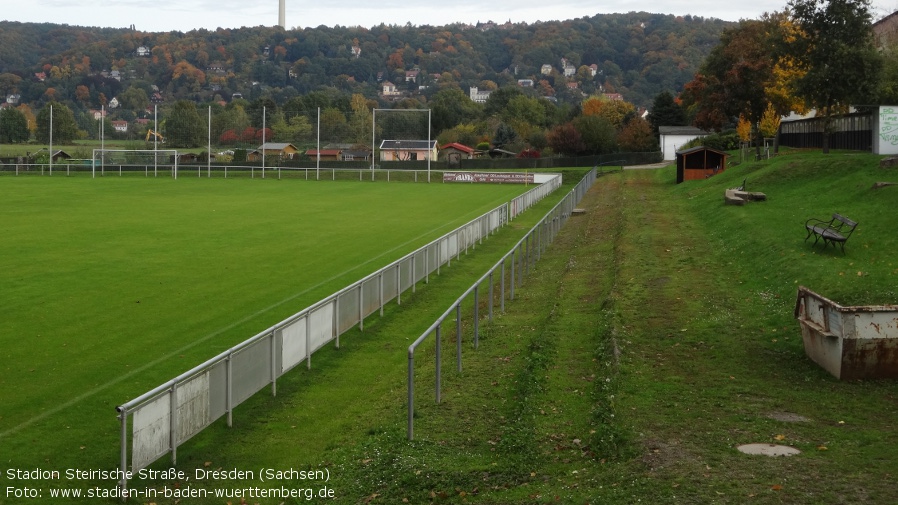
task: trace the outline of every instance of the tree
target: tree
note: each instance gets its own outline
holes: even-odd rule
[[[614,127],[608,120],[603,117],[597,116],[580,116],[574,119],[573,123],[576,129],[580,134],[586,153],[591,154],[601,154],[613,152],[617,149],[616,140],[617,133]]]
[[[780,115],[775,109],[772,104],[769,103],[761,118],[759,124],[759,128],[761,135],[765,138],[770,138],[774,137],[779,129],[780,123],[781,122]]]
[[[646,120],[640,117],[633,117],[623,127],[617,137],[617,143],[620,150],[626,152],[652,152],[659,150],[658,140],[653,133],[650,123]]]
[[[460,89],[456,87],[442,89],[435,94],[431,101],[433,129],[438,132],[477,120],[481,115],[483,106],[473,101]]]
[[[741,113],[736,127],[737,134],[742,142],[748,142],[751,140],[752,132],[752,123]]]
[[[60,144],[71,143],[77,136],[78,130],[74,115],[71,110],[66,105],[56,102],[50,102],[43,107],[37,116],[37,129],[36,136],[39,143],[49,143],[51,139],[50,131],[51,119],[52,114],[52,140],[54,144]]]
[[[0,142],[5,143],[16,143],[27,142],[30,136],[26,117],[22,112],[14,108],[5,108],[0,110]]]
[[[809,106],[817,109],[819,115],[824,116],[823,137],[823,153],[829,153],[829,139],[833,114],[847,110],[851,104],[870,103],[876,93],[883,61],[875,48],[873,41],[869,0],[791,0],[789,4],[802,35],[793,46],[797,57],[807,67],[807,73],[796,80],[796,90]]]
[[[724,30],[718,44],[712,50],[699,70],[700,81],[688,88],[689,92],[684,94],[694,109],[696,117],[695,124],[700,127],[720,131],[738,117],[743,115],[752,125],[758,122],[768,101],[766,95],[766,87],[772,80],[775,57],[770,39],[772,21],[742,20],[738,25]]]
[[[146,91],[139,87],[131,86],[117,97],[121,104],[122,108],[137,111],[143,111],[149,106],[150,102]]]
[[[493,145],[497,148],[502,148],[517,141],[517,135],[514,129],[509,125],[505,123],[500,123],[493,139]]]
[[[178,100],[173,106],[166,118],[166,141],[170,147],[183,148],[192,148],[201,146],[206,144],[206,134],[207,130],[205,122],[198,112],[195,103],[185,100]]]
[[[684,126],[687,124],[684,110],[675,102],[671,93],[666,90],[655,97],[650,111],[648,116],[648,120],[652,127],[653,132],[658,135],[660,126]]]
[[[560,154],[568,156],[575,156],[583,152],[585,148],[578,130],[574,127],[573,123],[569,122],[564,124],[556,126],[547,136],[547,141],[552,150]]]

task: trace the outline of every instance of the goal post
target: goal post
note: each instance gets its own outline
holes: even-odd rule
[[[426,161],[428,183],[430,179],[430,172],[431,162],[437,154],[432,132],[431,109],[372,109],[372,138],[371,159],[372,181],[374,177],[374,169],[379,161]]]
[[[101,176],[105,175],[106,165],[117,166],[120,176],[124,167],[143,167],[149,176],[149,168],[152,167],[154,176],[158,176],[158,170],[161,168],[170,170],[171,176],[176,179],[179,155],[177,150],[171,149],[142,150],[138,149],[93,149],[91,162],[92,168],[92,177],[96,177],[98,167]]]

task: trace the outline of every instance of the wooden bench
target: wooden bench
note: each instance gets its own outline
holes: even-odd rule
[[[815,239],[814,245],[822,238],[825,246],[832,244],[834,248],[838,243],[844,254],[844,245],[857,226],[856,222],[839,214],[835,213],[829,221],[815,218],[807,219],[806,224],[807,234],[805,242],[813,235]]]

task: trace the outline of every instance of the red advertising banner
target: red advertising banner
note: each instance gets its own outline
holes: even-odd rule
[[[490,173],[468,172],[443,172],[443,182],[491,183],[505,183],[528,184],[534,183],[534,174],[530,173]]]

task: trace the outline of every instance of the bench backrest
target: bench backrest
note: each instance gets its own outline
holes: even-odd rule
[[[857,225],[857,222],[852,220],[837,213],[833,213],[833,220],[831,226],[836,229],[840,231],[843,235],[848,236],[853,232]]]

